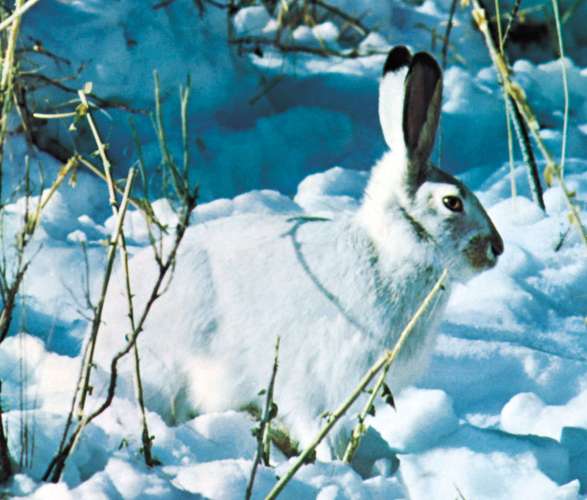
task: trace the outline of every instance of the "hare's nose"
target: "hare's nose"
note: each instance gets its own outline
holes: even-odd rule
[[[493,252],[496,257],[500,256],[503,253],[504,249],[504,244],[502,239],[500,235],[496,234],[494,238],[492,239],[491,243],[491,247]]]

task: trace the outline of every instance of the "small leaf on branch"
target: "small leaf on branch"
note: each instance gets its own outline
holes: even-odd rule
[[[553,163],[549,163],[545,168],[543,174],[543,176],[548,187],[552,186],[554,179],[555,171],[556,167]]]
[[[577,220],[573,212],[569,212],[567,215],[568,220],[571,225],[576,224],[577,222]]]
[[[386,404],[390,405],[395,411],[396,409],[394,398],[392,393],[388,385],[387,384],[383,384],[382,391],[382,396]]]
[[[277,416],[278,412],[278,407],[276,403],[272,401],[271,401],[268,418],[271,420],[275,418]]]

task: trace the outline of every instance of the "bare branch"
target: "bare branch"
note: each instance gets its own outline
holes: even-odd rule
[[[116,205],[112,207],[116,212],[117,220],[110,239],[107,260],[99,300],[95,310],[88,342],[84,351],[77,388],[73,398],[72,403],[58,452],[50,464],[42,479],[47,480],[50,476],[53,481],[58,481],[60,477],[67,458],[73,449],[73,445],[65,445],[70,427],[73,421],[73,415],[77,408],[77,417],[82,423],[85,418],[84,413],[86,401],[91,389],[90,381],[94,355],[106,296],[112,274],[114,261],[116,254],[117,243],[120,239],[124,220],[128,205],[129,195],[134,181],[135,169],[130,169],[124,194],[120,206]]]
[[[334,6],[329,4],[322,0],[311,0],[312,3],[317,5],[321,7],[344,20],[355,29],[357,30],[360,35],[365,36],[369,34],[370,30],[362,24],[358,18],[352,16],[340,9]]]
[[[368,50],[361,52],[355,48],[343,51],[333,49],[326,47],[319,47],[285,44],[278,40],[252,36],[240,37],[232,39],[229,43],[240,46],[247,45],[252,45],[256,47],[263,46],[271,46],[282,52],[289,53],[304,53],[326,57],[337,57],[347,59],[353,59],[375,55],[382,55],[387,54],[387,51],[381,50]]]
[[[28,0],[24,5],[22,1],[17,1],[17,6],[14,12],[10,16],[0,23],[0,31],[5,29],[12,24],[13,25],[20,22],[21,17],[25,13],[37,3],[40,1],[38,0]]]
[[[585,246],[587,247],[587,231],[581,219],[579,210],[573,200],[573,195],[566,185],[562,169],[557,164],[540,135],[540,126],[522,88],[512,80],[511,71],[504,56],[497,50],[489,26],[485,10],[478,0],[472,0],[473,17],[479,29],[483,36],[491,58],[497,71],[499,80],[506,92],[515,102],[518,110],[532,136],[546,163],[546,168],[544,174],[548,183],[552,178],[556,178],[562,190],[567,206],[571,220]]]
[[[246,489],[245,498],[247,500],[251,498],[254,483],[258,466],[262,460],[268,467],[270,456],[270,430],[271,420],[276,416],[277,408],[273,400],[274,387],[278,366],[280,338],[278,335],[275,345],[275,352],[272,372],[269,384],[266,392],[265,407],[258,428],[255,429],[257,441],[257,450],[248,484]]]
[[[106,397],[102,404],[90,414],[82,416],[76,427],[67,440],[67,442],[54,458],[45,474],[44,479],[49,479],[53,482],[59,481],[67,459],[74,450],[85,427],[110,406],[114,398],[118,375],[118,362],[134,348],[138,337],[151,310],[158,297],[166,275],[175,260],[179,246],[188,227],[191,214],[196,205],[197,197],[197,189],[190,195],[186,196],[189,205],[184,206],[182,215],[178,224],[174,241],[171,251],[159,271],[158,276],[140,318],[136,324],[136,328],[129,336],[126,344],[113,358],[110,365],[110,377]]]
[[[119,109],[132,114],[147,115],[148,111],[138,108],[134,108],[122,102],[103,98],[93,93],[88,93],[87,95],[91,100],[95,102],[97,107],[101,109]],[[25,81],[36,80],[45,84],[59,89],[67,93],[74,94],[78,94],[78,89],[66,85],[57,79],[51,78],[43,74],[35,72],[20,72],[19,77]]]
[[[0,484],[4,483],[11,477],[13,473],[11,460],[8,447],[7,437],[4,430],[3,412],[2,403],[2,382],[0,379]]]

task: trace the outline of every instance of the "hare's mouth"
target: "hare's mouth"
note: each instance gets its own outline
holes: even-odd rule
[[[496,252],[493,246],[490,238],[479,236],[475,236],[468,243],[464,251],[464,253],[472,268],[480,272],[486,270],[493,268],[497,264],[498,257],[501,252]]]

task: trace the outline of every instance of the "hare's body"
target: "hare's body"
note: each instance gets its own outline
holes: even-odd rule
[[[318,415],[339,405],[383,351],[393,347],[398,336],[446,267],[451,279],[464,280],[494,265],[504,244],[474,194],[453,177],[431,166],[429,160],[440,111],[441,73],[431,56],[421,53],[412,57],[404,47],[393,49],[387,60],[380,89],[380,118],[386,140],[392,149],[373,170],[361,209],[355,214],[341,214],[330,220],[298,216],[241,215],[200,224],[188,230],[180,252],[171,286],[154,307],[139,340],[147,404],[171,420],[181,420],[196,412],[239,408],[258,400],[257,393],[269,383],[276,337],[282,339],[275,393],[280,417],[302,444],[311,439],[321,423]],[[417,325],[390,372],[389,385],[396,390],[411,382],[424,369],[434,342],[434,327],[448,297],[448,290],[439,294]],[[128,330],[126,302],[121,295],[110,294],[105,311],[106,330],[102,333],[97,353],[99,365],[106,366],[113,350],[123,343],[123,333]],[[148,290],[142,283],[154,283],[156,269],[150,249],[133,258],[132,265],[136,307],[140,310]]]
[[[187,418],[190,411],[215,411],[242,407],[255,400],[258,392],[268,384],[273,360],[273,348],[277,335],[282,339],[275,393],[280,416],[296,437],[305,442],[320,423],[319,414],[339,404],[384,349],[392,347],[400,332],[437,279],[442,269],[433,253],[424,252],[415,259],[412,253],[387,258],[380,254],[356,217],[341,217],[335,221],[291,219],[285,216],[242,215],[192,227],[186,236],[171,285],[153,309],[140,340],[143,374],[147,390],[147,404],[170,420]],[[389,385],[396,390],[410,382],[424,368],[433,340],[428,323],[441,311],[441,300],[418,326],[394,367]],[[128,328],[123,296],[108,303],[106,333],[109,337],[109,349],[97,351],[105,357],[97,360],[105,367],[116,339],[122,347],[122,337],[117,333]],[[140,283],[152,283],[155,277],[151,250],[146,250],[132,260],[131,274],[134,278],[137,307],[145,303],[147,291]],[[397,238],[405,243],[414,237],[408,224],[397,220]]]

